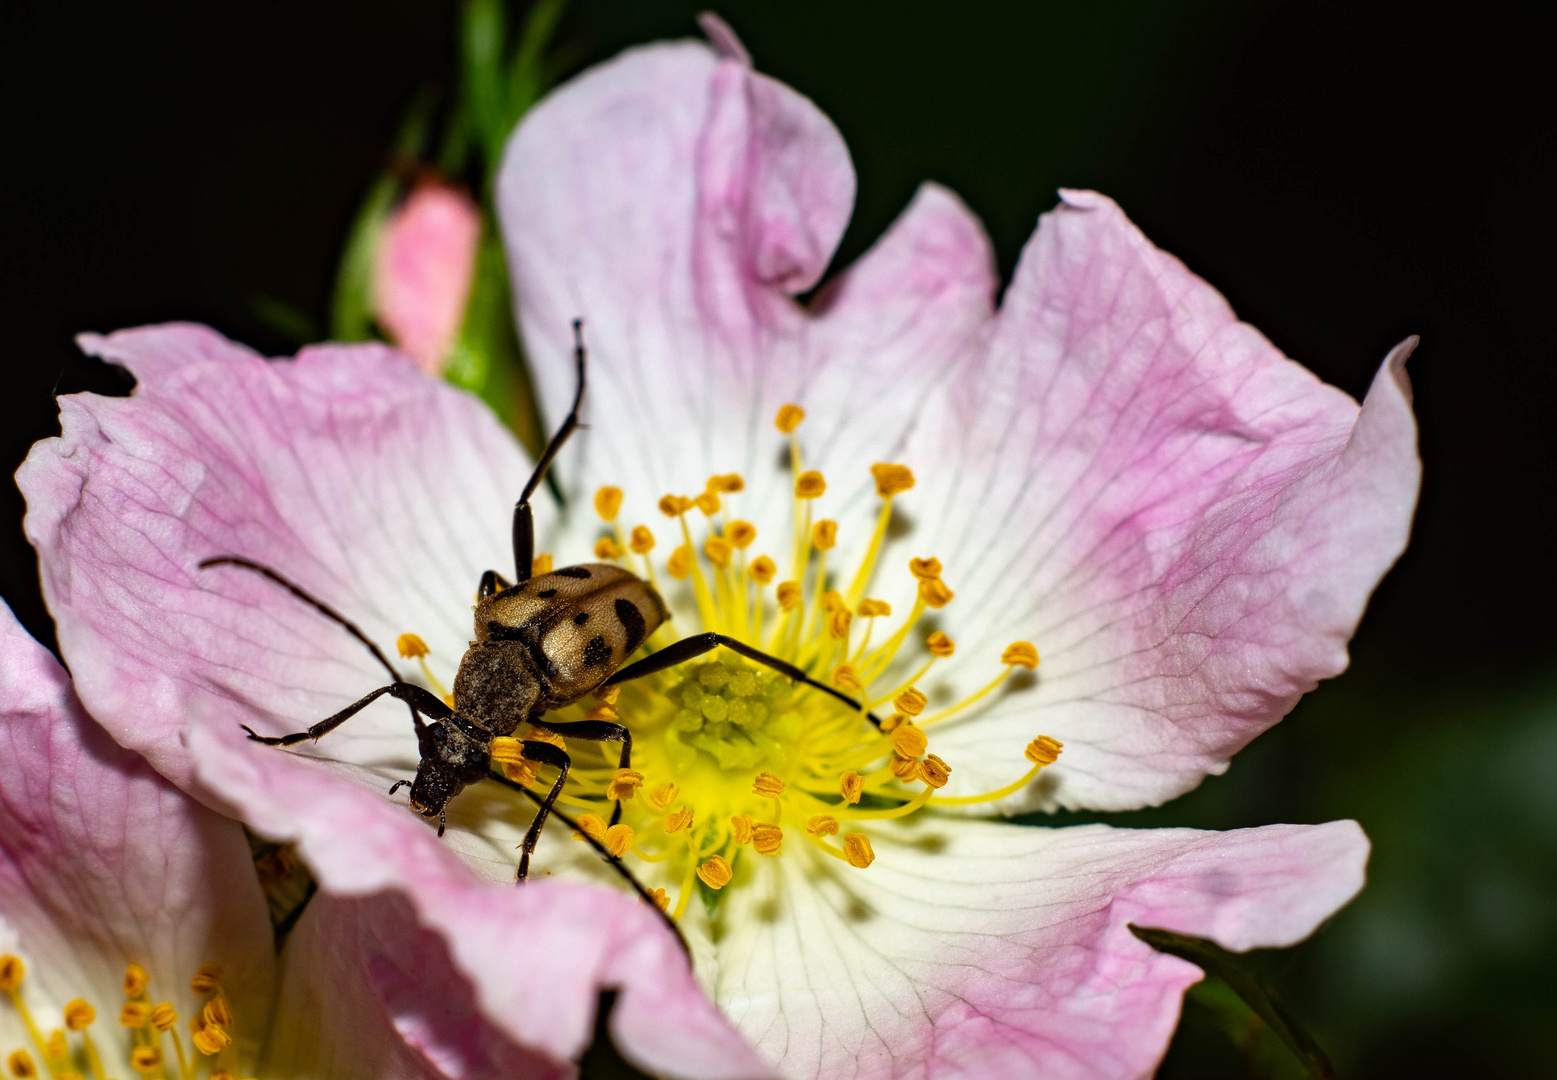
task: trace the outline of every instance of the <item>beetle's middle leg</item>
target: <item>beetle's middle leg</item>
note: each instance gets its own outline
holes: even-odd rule
[[[620,741],[622,745],[618,768],[625,769],[631,766],[632,735],[628,727],[615,722],[596,720],[553,723],[544,721],[534,725],[566,737],[601,742]],[[621,800],[617,800],[609,824],[613,825],[619,823],[623,810]]]

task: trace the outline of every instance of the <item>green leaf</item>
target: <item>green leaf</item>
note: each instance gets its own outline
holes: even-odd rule
[[[1191,962],[1219,980],[1236,999],[1297,1058],[1306,1071],[1305,1075],[1316,1080],[1334,1080],[1334,1069],[1325,1053],[1280,1001],[1275,991],[1249,970],[1245,960],[1210,941],[1161,929],[1145,928],[1130,924],[1129,928],[1136,937],[1158,950]],[[1198,996],[1197,1002],[1217,1015],[1236,1043],[1247,1050],[1247,1039],[1260,1033],[1251,1030],[1246,1017],[1232,1005],[1229,997],[1212,986]]]
[[[331,308],[330,335],[333,340],[344,341],[366,340],[375,337],[372,314],[372,280],[375,256],[383,225],[401,192],[401,182],[395,169],[387,168],[380,172],[368,190],[349,229],[338,267]],[[399,159],[411,161],[419,159],[425,147],[437,96],[425,87],[411,102],[396,138],[395,152]]]
[[[251,314],[260,322],[295,346],[318,340],[319,330],[314,318],[306,311],[297,305],[266,293],[258,293],[249,297],[248,306]]]
[[[485,154],[484,172],[490,172],[508,131],[503,63],[507,34],[506,16],[503,0],[467,0],[461,16],[461,66],[464,109],[472,135]]]

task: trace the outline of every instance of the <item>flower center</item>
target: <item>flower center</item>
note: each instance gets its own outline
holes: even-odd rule
[[[231,1080],[237,1064],[232,1032],[235,1022],[230,1003],[221,986],[221,967],[208,963],[201,966],[191,982],[191,991],[204,1001],[201,1010],[189,1022],[194,1055],[188,1052],[178,1030],[178,1015],[171,1001],[155,1002],[150,994],[151,977],[138,963],[127,967],[123,987],[124,999],[117,1022],[130,1032],[127,1063],[130,1070],[150,1080],[193,1080],[205,1073],[212,1080]],[[40,1076],[40,1068],[55,1080],[80,1080],[87,1075],[103,1080],[108,1076],[100,1049],[90,1034],[98,1010],[79,996],[64,1005],[61,1027],[46,1035],[21,993],[26,971],[23,960],[10,954],[0,956],[0,987],[24,1025],[31,1045],[12,1049],[7,1058],[8,1071],[18,1080]],[[174,1057],[166,1056],[170,1045]]]
[[[587,719],[618,721],[633,733],[633,768],[617,769],[616,746],[561,737],[541,724],[492,742],[492,758],[509,778],[543,794],[553,780],[549,767],[523,759],[523,739],[564,745],[574,764],[559,803],[577,815],[579,830],[675,890],[673,916],[679,918],[700,886],[711,900],[728,885],[751,879],[756,859],[809,850],[864,869],[876,858],[867,832],[871,823],[910,815],[928,806],[988,803],[1018,791],[1060,753],[1060,743],[1042,736],[1025,749],[1029,769],[998,791],[952,798],[939,797],[953,767],[929,750],[934,727],[993,693],[1015,668],[1035,669],[1039,658],[1034,645],[1020,641],[1007,648],[991,682],[962,700],[927,714],[928,697],[915,686],[956,649],[945,633],[913,634],[925,611],[944,607],[954,599],[937,558],[911,559],[908,569],[919,584],[912,608],[893,629],[891,604],[866,596],[892,517],[893,499],[915,486],[911,470],[895,463],[871,466],[881,506],[861,564],[842,576],[828,562],[838,540],[837,522],[814,519],[813,506],[828,484],[819,472],[806,469],[796,430],[805,414],[798,406],[785,405],[775,423],[788,438],[794,489],[792,538],[781,555],[792,570],[780,583],[775,558],[754,552],[757,528],[726,512],[745,487],[738,474],[714,475],[699,496],[665,495],[658,505],[681,539],[661,564],[652,559],[657,540],[643,523],[625,533],[618,518],[624,494],[615,487],[600,488],[594,504],[606,527],[594,551],[660,586],[661,573],[689,587],[700,627],[664,624],[646,645],[652,652],[691,632],[715,631],[784,661],[837,691],[837,697],[723,650],[665,672],[599,691],[592,706],[574,706],[557,714],[560,722],[581,707]],[[909,676],[884,685],[885,676],[922,647],[923,657]],[[427,648],[413,634],[403,636],[400,654],[422,658]],[[655,888],[656,901],[669,910],[667,888]]]

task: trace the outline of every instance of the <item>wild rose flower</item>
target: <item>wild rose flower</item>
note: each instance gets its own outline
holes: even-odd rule
[[[481,211],[464,191],[439,182],[419,184],[385,222],[375,253],[372,293],[375,317],[391,339],[427,372],[436,375],[443,370],[457,341],[471,292],[482,226]]]
[[[617,771],[614,746],[566,741],[576,765],[563,805],[662,896],[692,945],[700,981],[767,1063],[785,1074],[1143,1076],[1160,1057],[1195,968],[1137,942],[1127,924],[1163,926],[1239,949],[1298,941],[1360,888],[1367,841],[1351,822],[1213,833],[1017,827],[965,815],[1046,806],[1139,807],[1190,789],[1346,661],[1345,646],[1373,586],[1404,546],[1419,473],[1400,349],[1387,360],[1362,408],[1284,358],[1178,262],[1155,250],[1104,197],[1074,192],[1040,224],[998,312],[988,242],[951,194],[926,186],[879,244],[803,308],[843,230],[854,192],[847,152],[829,121],[795,92],[754,73],[720,27],[724,57],[693,43],[639,49],[572,82],[528,114],[497,184],[523,330],[549,416],[572,398],[567,323],[586,318],[592,360],[587,425],[558,467],[571,510],[541,513],[543,562],[614,561],[654,580],[676,616],[652,646],[707,628],[774,652],[881,711],[880,729],[833,698],[719,653],[555,715],[617,717],[634,732],[633,770]],[[593,987],[623,986],[616,1038],[640,1065],[691,1075],[744,1075],[759,1067],[688,989],[676,948],[639,904],[596,919],[597,936],[537,934],[507,912],[557,912],[556,882],[480,891],[447,853],[500,882],[529,815],[504,792],[483,784],[451,803],[447,844],[379,793],[416,766],[405,712],[377,704],[302,754],[243,744],[233,725],[296,731],[383,683],[384,671],[337,627],[261,578],[197,563],[230,551],[276,567],[405,655],[401,670],[441,693],[471,637],[464,607],[483,569],[507,570],[508,508],[529,466],[480,406],[375,347],[322,347],[273,364],[200,328],[173,326],[82,339],[140,380],[131,399],[64,398],[62,438],[39,445],[20,475],[51,608],[89,708],[178,784],[210,791],[264,833],[294,838],[327,885],[397,891],[441,937],[492,1024],[559,1060],[583,1037]],[[597,859],[557,829],[543,841],[541,866],[610,881]],[[537,767],[500,742],[495,765],[528,782]]]

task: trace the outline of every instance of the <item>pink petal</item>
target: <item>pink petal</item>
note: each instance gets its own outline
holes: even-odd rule
[[[203,328],[169,325],[83,339],[84,348],[131,368],[140,384],[127,400],[78,395],[61,399],[63,435],[37,444],[17,477],[29,504],[25,530],[39,553],[43,588],[84,704],[121,744],[145,753],[159,771],[186,788],[193,774],[180,734],[196,701],[221,702],[225,724],[286,731],[328,715],[389,678],[348,634],[271,583],[235,568],[198,569],[199,561],[219,554],[240,554],[275,567],[341,610],[388,648],[402,631],[421,635],[448,680],[469,639],[468,601],[484,568],[508,569],[509,509],[529,470],[513,439],[478,401],[419,373],[405,358],[380,345],[307,348],[296,360],[269,362]],[[401,762],[414,746],[404,708],[376,706],[331,737],[333,757],[374,763]]]
[[[763,1054],[789,1077],[849,1076],[876,1080],[955,1076],[1101,1080],[1150,1077],[1176,1025],[1183,990],[1202,977],[1196,966],[1151,949],[1130,934],[1128,923],[1212,938],[1233,949],[1288,945],[1304,938],[1361,888],[1368,843],[1354,822],[1268,827],[1219,834],[1180,829],[1139,831],[1090,826],[1053,830],[979,822],[918,819],[916,826],[875,832],[876,861],[867,870],[812,870],[788,855],[762,868],[787,877],[786,919],[763,919],[755,907],[768,902],[762,884],[731,894],[715,996]],[[816,873],[837,882],[816,888]]]
[[[116,1022],[127,964],[138,963],[150,973],[152,1001],[171,1000],[182,1017],[193,1016],[203,1002],[189,991],[189,981],[203,962],[218,962],[247,1053],[266,1031],[275,978],[272,930],[243,830],[179,793],[137,756],[118,747],[83,711],[61,666],[19,626],[8,608],[0,604],[0,913],[18,940],[0,943],[0,950],[19,949],[29,968],[24,991],[49,1027],[57,1026],[63,1004],[80,995],[99,1011],[93,1034],[105,1052],[127,1060],[128,1032]],[[12,1024],[15,1013],[7,1007],[0,1023]],[[16,1036],[5,1043],[7,1050],[23,1041]]]
[[[464,191],[436,183],[420,184],[385,223],[376,249],[373,293],[374,315],[391,338],[429,374],[440,374],[459,335],[472,285],[482,225],[480,210]]]
[[[598,991],[610,987],[622,990],[612,1021],[616,1042],[640,1067],[691,1079],[764,1075],[765,1069],[698,988],[683,953],[653,911],[632,897],[588,886],[539,881],[520,887],[482,882],[417,818],[321,768],[252,744],[218,726],[200,724],[190,735],[202,781],[256,829],[273,838],[294,840],[326,891],[334,896],[371,898],[356,934],[360,946],[377,957],[370,966],[376,990],[386,1000],[397,1029],[443,1067],[493,1054],[509,1062],[529,1052],[557,1066],[577,1057],[590,1040]],[[430,959],[445,953],[467,984],[450,984],[455,1001],[473,996],[486,1021],[429,1013],[428,1001],[406,991],[415,972],[437,966]],[[411,912],[423,931],[409,939],[385,926],[409,925]]]
[[[749,488],[735,503],[777,555],[786,542],[792,480],[772,463],[784,446],[771,423],[780,405],[798,400],[814,411],[805,428],[809,451],[825,470],[837,461],[859,465],[840,475],[839,499],[871,490],[866,465],[901,445],[932,385],[966,357],[990,315],[996,280],[989,245],[975,219],[948,191],[928,184],[885,237],[805,313],[790,296],[814,282],[832,254],[852,203],[853,177],[845,148],[831,124],[809,101],[733,59],[719,61],[702,45],[682,43],[635,50],[572,81],[529,112],[512,141],[498,183],[499,207],[526,340],[549,416],[560,418],[574,390],[568,352],[570,319],[583,318],[591,363],[585,430],[564,454],[561,476],[577,495],[609,482],[626,490],[624,521],[658,523],[654,503],[664,493],[697,490],[711,473],[740,471]]]
[[[962,690],[986,680],[1010,640],[1031,640],[1043,657],[1034,691],[1010,693],[985,712],[933,735],[936,751],[955,767],[953,791],[987,790],[1021,774],[1021,747],[1038,733],[1060,738],[1066,751],[1025,803],[1122,809],[1158,803],[1190,789],[1287,712],[1304,692],[1346,668],[1347,646],[1372,590],[1406,545],[1420,477],[1404,362],[1415,339],[1390,354],[1362,408],[1284,357],[1178,261],[1154,248],[1109,200],[1089,193],[1067,193],[1064,205],[1044,218],[1009,289],[987,357],[954,385],[909,461],[937,462],[918,501],[933,527],[909,542],[941,558],[958,599],[945,612],[945,628],[984,670],[961,673]]]

